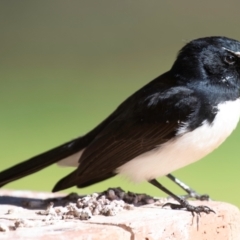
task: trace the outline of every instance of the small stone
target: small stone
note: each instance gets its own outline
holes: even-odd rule
[[[85,203],[83,203],[81,198],[78,199],[76,204],[78,208],[83,208],[84,204]]]
[[[124,207],[125,203],[123,200],[119,200],[117,201],[119,206]]]
[[[54,207],[53,209],[54,203],[52,202],[50,202],[47,207],[46,210],[36,212],[37,214],[42,215],[51,215],[55,216],[56,214]]]
[[[93,193],[92,196],[94,198],[96,198],[100,195],[97,193]]]
[[[76,193],[71,193],[67,196],[65,197],[70,201],[74,201],[79,198],[79,195]]]
[[[133,210],[135,208],[133,204],[125,204],[124,207],[124,209],[129,210]]]
[[[62,215],[66,213],[68,212],[66,211],[68,211],[66,207],[57,207],[56,206],[55,211],[57,215]]]
[[[93,210],[92,215],[99,215],[100,213],[100,212],[97,208]]]
[[[107,199],[106,198],[106,196],[105,195],[101,195],[100,199],[103,200]]]
[[[14,223],[14,224],[16,228],[21,227],[32,227],[33,226],[33,222],[32,224],[29,220],[23,219],[17,219]]]
[[[109,189],[106,194],[107,194],[107,198],[111,200],[115,200],[117,196],[116,197],[115,193],[113,189]]]
[[[161,206],[168,202],[168,199],[166,198],[160,198],[162,199],[158,199],[154,204],[156,206]]]
[[[0,231],[4,232],[8,232],[9,231],[9,227],[5,224],[4,223],[0,223]]]
[[[91,218],[92,216],[92,215],[91,211],[87,208],[83,209],[80,216],[80,220],[87,220]]]
[[[16,211],[15,210],[13,207],[12,209],[8,209],[7,214],[12,214]]]

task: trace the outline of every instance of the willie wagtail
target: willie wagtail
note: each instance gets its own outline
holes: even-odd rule
[[[174,178],[170,173],[180,168],[199,160],[214,150],[229,136],[236,127],[240,116],[240,42],[224,37],[207,37],[194,40],[185,45],[180,51],[171,69],[150,82],[124,101],[115,111],[89,133],[14,166],[0,173],[0,186],[40,170],[56,162],[60,165],[77,167],[74,171],[59,181],[52,190],[54,192],[75,186],[82,188],[104,180],[119,174],[126,176],[135,182],[147,181],[174,198],[180,204],[166,204],[175,209],[183,208],[193,213],[209,213],[214,211],[206,206],[192,206],[184,199],[175,195],[159,183],[156,178],[166,175],[188,191],[188,187]]]

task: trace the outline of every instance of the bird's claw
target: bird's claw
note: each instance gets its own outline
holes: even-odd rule
[[[189,204],[186,200],[182,199],[181,203],[180,204],[176,204],[168,202],[161,207],[170,206],[171,209],[186,209],[184,210],[191,212],[193,216],[194,214],[195,213],[200,216],[201,216],[201,213],[205,213],[207,214],[214,213],[216,212],[207,206],[199,205],[201,206],[194,206]]]

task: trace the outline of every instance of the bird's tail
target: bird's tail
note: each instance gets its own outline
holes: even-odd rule
[[[41,154],[31,158],[14,166],[7,169],[1,172],[0,173],[0,187],[1,187],[6,184],[38,171],[48,166],[72,155],[80,151],[84,148],[86,147],[88,141],[86,141],[85,136],[83,136],[68,142],[50,150]]]
[[[71,160],[70,156],[77,154],[74,157],[78,156],[79,159],[80,155],[80,152],[90,144],[95,138],[118,114],[125,109],[124,106],[121,109],[119,108],[103,121],[96,127],[85,135],[68,142],[55,148],[27,160],[1,172],[0,173],[0,188],[6,184],[38,171],[56,162],[60,162],[59,165],[70,165],[74,163],[68,160]],[[89,181],[84,184],[87,185],[94,182]],[[67,161],[65,162],[65,158],[68,158]],[[56,191],[57,185],[54,190]],[[62,162],[60,160],[64,159]]]

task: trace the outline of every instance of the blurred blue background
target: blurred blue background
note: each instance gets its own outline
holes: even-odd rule
[[[0,113],[0,169],[4,169],[85,133],[90,130],[114,110],[126,97],[157,76],[168,70],[171,66],[179,49],[190,40],[205,36],[222,35],[240,40],[239,11],[240,1],[189,1],[126,0],[118,1],[109,0],[69,1],[58,0],[46,1],[23,0],[19,1],[2,0],[0,4]],[[208,193],[215,200],[226,201],[240,206],[239,181],[240,128],[239,127],[220,148],[202,160],[173,173],[201,193]],[[59,178],[70,172],[72,168],[60,168],[54,165],[37,173],[6,186],[10,189],[29,189],[43,191],[50,191]],[[118,177],[84,189],[69,189],[65,192],[77,191],[82,194],[104,190],[109,187],[120,186],[127,190],[143,192],[157,196],[165,196],[165,194],[146,183],[136,185]],[[166,178],[161,178],[161,183],[178,194],[184,193]]]

